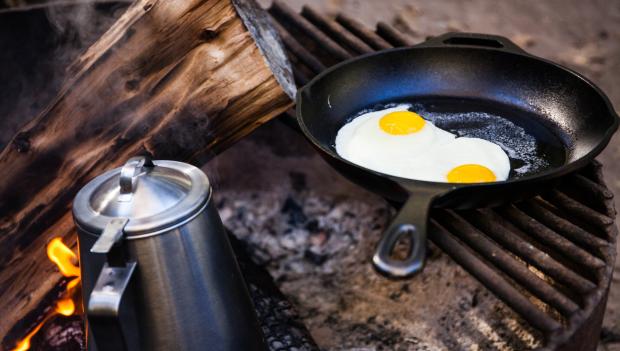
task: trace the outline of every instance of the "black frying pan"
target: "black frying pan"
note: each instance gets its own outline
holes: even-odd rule
[[[379,243],[373,261],[375,269],[390,277],[407,277],[421,270],[424,265],[428,212],[431,207],[468,208],[497,205],[532,195],[556,179],[585,165],[604,149],[618,125],[618,118],[607,97],[595,86],[579,74],[553,63],[528,54],[506,38],[479,34],[449,33],[412,47],[387,50],[355,58],[328,69],[297,92],[297,118],[303,132],[330,164],[352,181],[394,202],[403,204]],[[411,180],[387,175],[358,166],[339,157],[334,146],[337,131],[359,111],[401,101],[421,104],[439,112],[487,112],[505,117],[522,128],[539,142],[536,152],[547,161],[548,166],[535,172],[499,182],[474,184],[441,183]],[[409,254],[404,260],[393,258],[392,252],[396,243],[405,236],[410,238]],[[454,130],[477,128],[466,120],[450,127]]]

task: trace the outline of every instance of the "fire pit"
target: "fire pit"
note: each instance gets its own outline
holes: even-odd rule
[[[435,211],[432,215],[430,239],[431,255],[427,269],[411,281],[390,282],[372,273],[367,260],[392,211],[384,201],[344,181],[321,161],[299,136],[283,125],[296,126],[289,111],[207,165],[207,172],[214,181],[219,210],[225,223],[244,244],[254,261],[266,266],[278,285],[301,314],[301,319],[321,347],[331,349],[369,348],[402,350],[466,349],[476,345],[482,349],[529,349],[592,350],[597,345],[615,256],[616,235],[613,199],[601,176],[601,166],[595,163],[564,179],[561,185],[531,200],[499,208],[467,211]],[[328,66],[353,56],[389,47],[414,44],[391,26],[381,25],[375,33],[342,14],[333,21],[308,7],[298,14],[277,1],[269,10],[276,21],[295,68],[295,79],[300,86]],[[5,350],[26,335],[36,335],[33,349],[80,349],[84,347],[80,316],[58,308],[76,285],[69,268],[65,278],[34,312],[24,317],[1,342]],[[311,349],[315,347],[291,311],[293,328],[278,329],[279,337],[290,340],[290,335],[302,336],[302,342],[289,344],[273,338],[272,349]],[[288,306],[274,288],[254,290],[255,296],[278,296],[274,305]],[[259,274],[250,269],[248,276]],[[247,154],[257,155],[248,161]]]

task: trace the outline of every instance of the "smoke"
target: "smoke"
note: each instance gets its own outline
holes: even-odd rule
[[[70,47],[62,47],[59,55],[68,54],[73,57],[78,56],[71,52],[65,52],[71,47],[80,52],[88,47],[97,40],[122,12],[129,3],[125,2],[94,0],[84,0],[75,2],[75,5],[64,5],[50,6],[46,8],[46,15],[49,22],[56,34],[66,39]]]
[[[120,17],[130,3],[128,0],[113,1],[107,0],[59,0],[46,3],[29,10],[22,9],[19,13],[5,13],[0,15],[0,41],[7,45],[0,52],[0,79],[10,89],[0,90],[0,115],[3,119],[0,123],[0,149],[5,146],[21,127],[37,116],[52,100],[58,93],[67,77],[67,69],[76,58],[100,38],[103,33]],[[214,152],[206,150],[192,160],[193,164],[204,167],[214,188],[221,183],[217,158]],[[176,140],[180,149],[191,149],[187,144],[194,144],[198,141],[184,137],[183,128],[192,125],[186,124],[176,127],[177,134],[169,140]],[[208,125],[209,117],[192,119],[205,120]],[[200,114],[204,111],[187,111],[189,113]],[[14,21],[3,21],[9,17],[14,17]],[[173,155],[174,148],[171,144],[169,152]],[[162,155],[161,158],[171,158],[175,156]],[[2,41],[2,37],[10,38],[10,41]],[[209,128],[201,126],[206,132]],[[205,140],[210,137],[205,134]]]
[[[74,1],[70,4],[57,1],[26,8],[3,10],[0,14],[0,41],[2,45],[0,52],[0,79],[2,86],[0,93],[0,149],[4,147],[23,125],[29,122],[41,112],[57,94],[66,76],[66,68],[110,26],[126,7],[128,3],[91,0],[87,1]]]
[[[55,55],[59,67],[66,67],[82,52],[96,41],[113,23],[122,13],[129,3],[119,3],[108,1],[81,0],[78,6],[54,6],[46,9],[46,16],[55,33],[64,39],[64,43],[56,48]],[[162,158],[172,158],[177,150],[179,154],[184,150],[196,147],[196,143],[202,142],[189,137],[195,134],[194,128],[204,129],[206,134],[209,129],[209,116],[201,116],[205,112],[186,107],[184,116],[180,116],[174,129],[174,136],[168,135],[165,140],[174,140],[174,144],[168,145],[168,150],[172,156],[162,155]],[[214,152],[206,149],[206,142],[210,139],[210,135],[205,135],[205,144],[202,152],[194,156],[191,162],[195,165],[201,167],[208,176],[211,186],[215,189],[219,188],[221,179],[217,157]],[[196,126],[194,121],[204,121],[206,125]],[[185,132],[187,127],[192,129]]]

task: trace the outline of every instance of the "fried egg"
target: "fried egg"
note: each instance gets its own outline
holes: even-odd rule
[[[409,105],[400,105],[396,107],[362,114],[343,126],[338,132],[335,143],[337,153],[345,159],[358,165],[386,174],[412,179],[439,182],[464,183],[476,183],[506,180],[510,172],[510,160],[500,146],[487,140],[476,138],[460,137],[439,128],[416,113],[408,110]]]
[[[454,139],[454,135],[435,127],[431,122],[425,120],[417,114],[407,110],[408,105],[400,105],[395,107],[363,114],[343,126],[338,132],[335,143],[337,153],[342,157],[361,166],[388,174],[396,175],[401,173],[403,167],[402,160],[423,155],[431,145],[442,145]]]

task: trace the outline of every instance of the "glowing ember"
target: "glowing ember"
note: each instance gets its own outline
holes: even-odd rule
[[[70,298],[66,298],[58,301],[56,307],[56,311],[60,314],[65,316],[69,316],[73,314],[75,310],[75,305],[72,299]]]
[[[23,339],[19,341],[12,351],[27,351],[30,347],[30,342],[32,338],[50,318],[58,314],[65,316],[70,316],[75,313],[75,304],[73,298],[76,294],[76,288],[80,282],[80,272],[78,264],[78,258],[74,252],[62,242],[60,238],[54,238],[47,246],[47,255],[50,260],[55,263],[63,276],[68,277],[76,277],[68,282],[64,295],[56,304],[55,309],[49,314]]]

